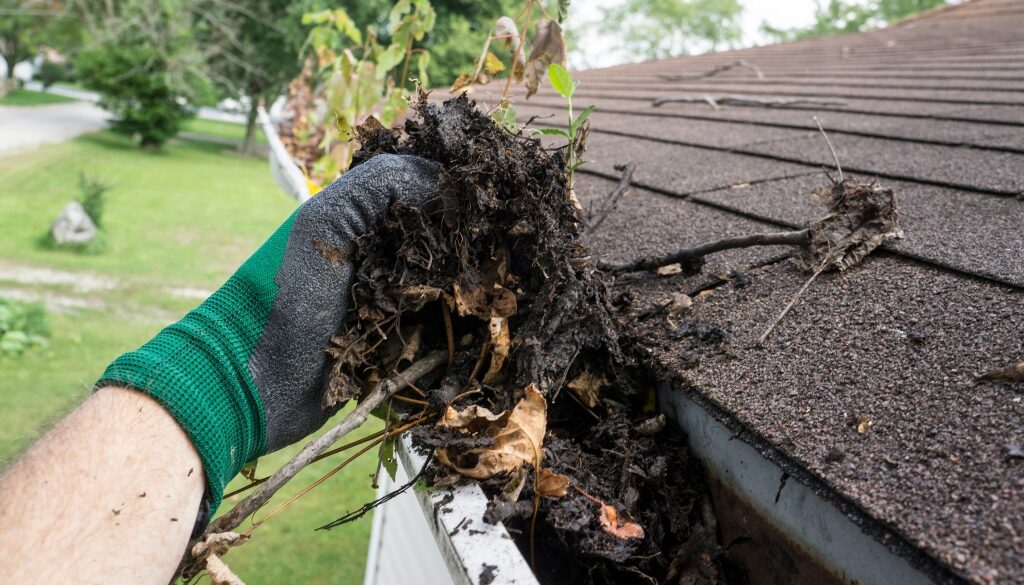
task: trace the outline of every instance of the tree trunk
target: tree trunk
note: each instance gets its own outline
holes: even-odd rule
[[[245,136],[242,144],[239,150],[244,154],[250,154],[252,153],[255,140],[255,136],[257,116],[257,111],[259,104],[259,97],[250,96],[251,104],[247,115]]]

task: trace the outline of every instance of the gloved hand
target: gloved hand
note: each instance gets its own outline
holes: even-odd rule
[[[297,441],[319,428],[334,413],[320,408],[329,367],[325,351],[332,336],[338,335],[346,314],[354,269],[349,259],[355,250],[354,239],[372,229],[396,200],[415,206],[426,202],[436,190],[439,167],[434,163],[415,156],[379,155],[354,168],[299,208],[220,289],[176,324],[169,326],[138,350],[121,356],[109,366],[96,386],[126,386],[146,392],[162,403],[188,433],[202,460],[208,484],[207,495],[210,515],[219,506],[224,488],[248,461]]]

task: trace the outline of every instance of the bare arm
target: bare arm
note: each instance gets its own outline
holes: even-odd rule
[[[41,439],[0,478],[0,583],[52,582],[57,583],[129,583],[166,585],[174,574],[194,525],[205,485],[201,459],[178,423],[153,399],[139,392],[118,388],[106,388],[94,394]]]

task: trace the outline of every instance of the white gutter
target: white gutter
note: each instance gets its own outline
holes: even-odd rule
[[[269,146],[269,161],[272,175],[279,186],[284,192],[295,199],[301,204],[311,197],[306,178],[285,148],[269,116],[261,105],[258,109],[258,120],[268,140]]]

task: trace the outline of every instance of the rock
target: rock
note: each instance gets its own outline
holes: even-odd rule
[[[54,222],[50,232],[55,242],[60,245],[75,244],[86,244],[93,240],[97,233],[97,228],[80,203],[72,201],[65,206],[60,215]]]

